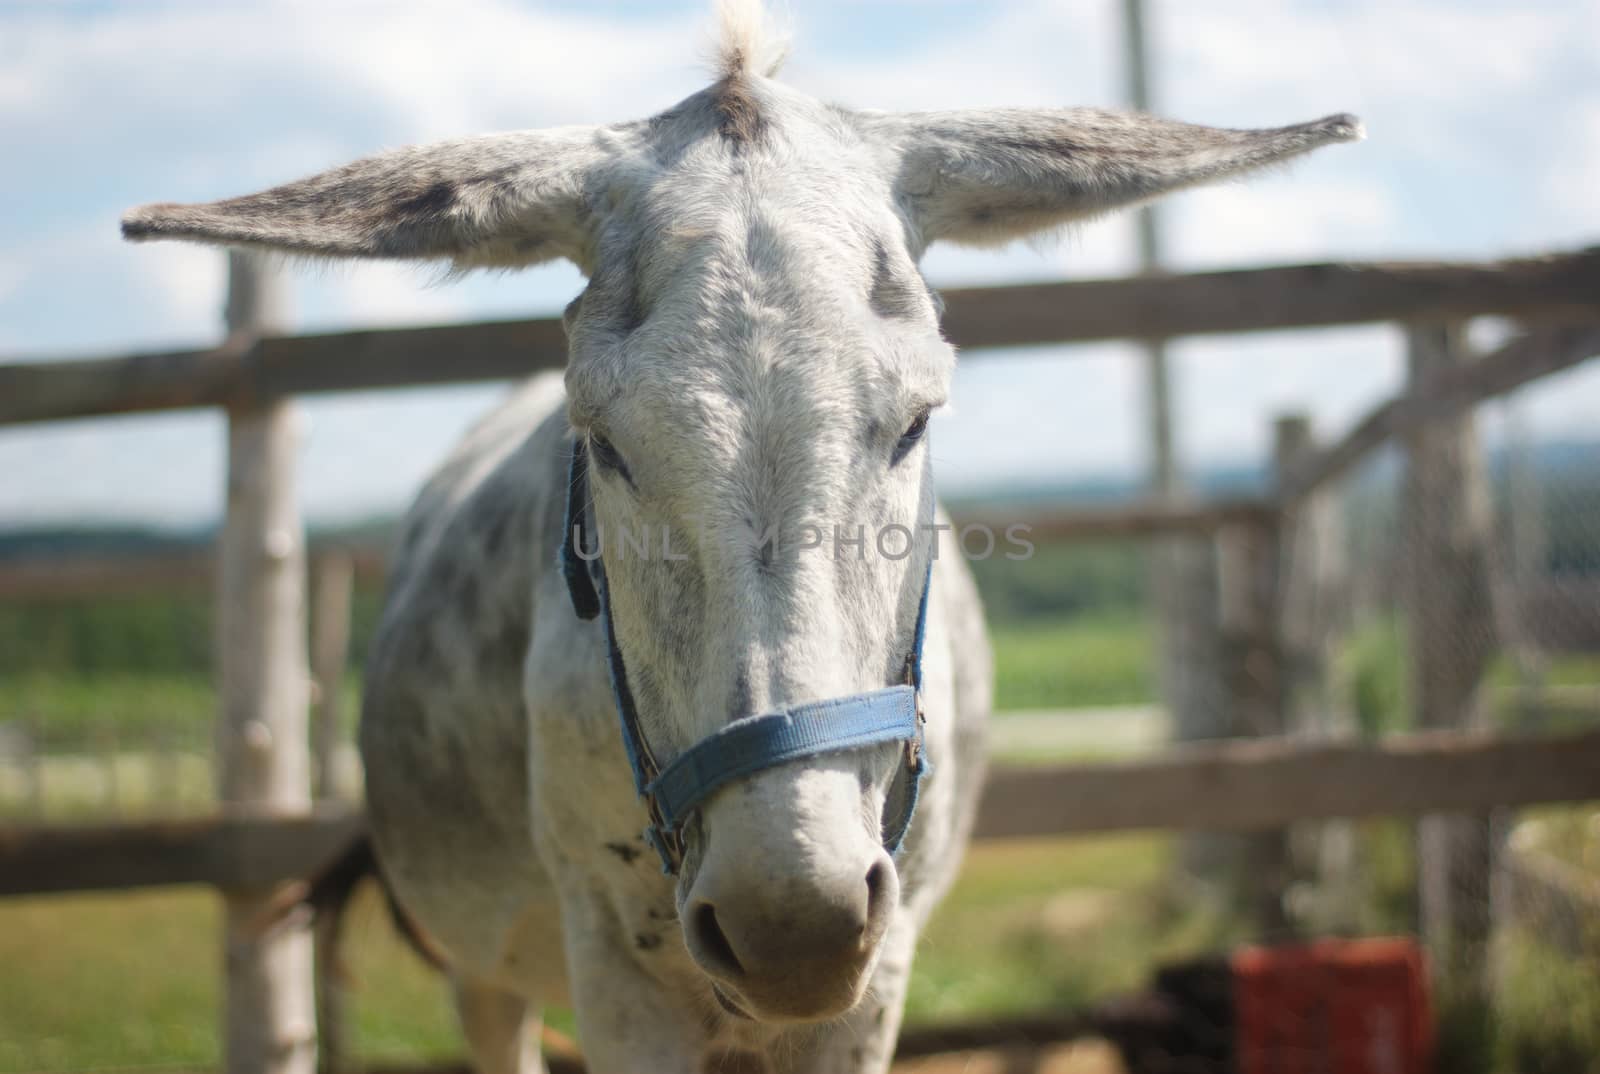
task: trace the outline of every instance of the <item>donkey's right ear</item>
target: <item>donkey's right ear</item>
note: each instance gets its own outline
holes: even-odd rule
[[[391,151],[255,194],[204,204],[153,204],[129,211],[122,220],[123,237],[133,240],[168,239],[258,247],[314,257],[449,260],[458,268],[525,266],[564,256],[588,271],[591,248],[589,207],[606,185],[615,153],[603,129],[584,127],[507,133]]]
[[[933,241],[944,240],[973,245],[993,245],[1060,227],[1177,190],[1223,180],[1291,160],[1318,147],[1362,138],[1361,124],[1345,113],[1287,127],[1253,130],[1210,128],[1137,114],[1085,109],[991,109],[902,115],[862,114],[860,123],[888,148],[897,168],[895,191],[917,257]]]

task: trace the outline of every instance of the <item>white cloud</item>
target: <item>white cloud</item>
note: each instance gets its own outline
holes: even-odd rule
[[[470,385],[308,399],[302,403],[308,419],[300,475],[301,502],[309,518],[329,522],[360,520],[408,504],[427,476],[473,422],[505,392],[501,386]]]
[[[399,326],[443,323],[467,317],[471,306],[458,291],[436,281],[437,272],[404,264],[375,263],[331,268],[323,272],[302,272],[291,268],[300,279],[300,291],[309,292],[322,312],[315,316],[300,316],[297,321],[308,328],[333,327],[338,324]]]
[[[1140,455],[1140,373],[1133,346],[1101,343],[1093,346],[1032,348],[964,355],[954,387],[951,412],[940,416],[932,439],[935,469],[945,492],[975,492],[999,483],[1042,481],[1060,477],[1128,471]]]
[[[1596,400],[1600,398],[1600,361],[1592,360],[1585,364],[1537,381],[1480,411],[1486,431],[1504,438],[1509,414],[1516,413],[1519,435],[1530,431],[1535,437],[1592,441],[1597,434]]]
[[[695,62],[705,14],[650,18],[647,28],[613,17],[531,10],[502,0],[470,0],[445,10],[435,3],[327,5],[284,1],[249,5],[176,5],[114,10],[91,18],[36,12],[11,16],[0,34],[0,140],[31,167],[0,175],[0,194],[32,211],[10,216],[0,232],[0,257],[10,269],[0,281],[0,313],[17,345],[41,352],[212,339],[219,330],[220,288],[216,254],[161,244],[130,249],[117,238],[116,214],[134,202],[224,196],[329,166],[388,145],[509,127],[616,118],[660,108],[701,81]],[[408,324],[474,315],[484,305],[506,311],[515,286],[495,280],[437,286],[430,271],[366,265],[320,274],[295,267],[305,324]],[[560,307],[574,291],[570,272],[528,289],[534,308]],[[66,312],[68,293],[78,302],[78,313]]]
[[[1303,109],[1307,119],[1321,111],[1400,105],[1411,115],[1440,110],[1464,114],[1482,113],[1485,98],[1503,94],[1522,95],[1538,84],[1540,74],[1558,54],[1578,45],[1566,36],[1583,18],[1582,4],[1492,7],[1460,4],[1449,0],[1360,0],[1334,8],[1304,0],[1238,0],[1227,5],[1161,4],[1156,31],[1172,100],[1214,101],[1258,112],[1252,122],[1271,122],[1269,110]]]
[[[63,519],[111,522],[135,517],[158,526],[183,528],[215,520],[222,504],[224,447],[220,417],[209,412],[157,417],[129,417],[0,430],[0,500],[0,528]]]
[[[944,31],[916,51],[898,51],[890,43],[868,55],[841,59],[807,53],[802,42],[786,74],[799,86],[856,107],[889,110],[931,110],[954,108],[1113,104],[1118,98],[1115,4],[1064,4],[1050,0],[1025,0],[1016,3],[970,5],[966,17],[945,20]]]
[[[1324,179],[1301,180],[1290,174],[1189,192],[1174,200],[1163,216],[1170,221],[1172,261],[1186,268],[1211,267],[1362,256],[1379,247],[1400,223],[1398,209],[1388,192],[1371,182]]]
[[[8,297],[17,289],[25,274],[25,270],[16,258],[0,259],[0,302]]]
[[[1004,251],[935,245],[923,259],[923,272],[935,287],[991,285],[1122,274],[1133,268],[1131,216],[1114,216],[1096,220],[1033,243],[1016,243]]]
[[[707,19],[701,3],[666,5],[643,16],[535,9],[505,0],[329,4],[304,0],[123,6],[92,14],[42,6],[0,14],[0,146],[27,166],[0,170],[0,197],[27,210],[0,217],[0,341],[8,353],[114,351],[215,339],[224,281],[218,255],[182,247],[121,245],[115,215],[136,201],[224,196],[309,172],[385,146],[521,126],[608,121],[648,114],[703,86]],[[1278,0],[1195,6],[1162,0],[1153,7],[1160,110],[1188,119],[1239,126],[1287,122],[1345,109],[1364,114],[1372,140],[1318,153],[1284,175],[1179,197],[1166,210],[1168,244],[1177,267],[1386,255],[1475,256],[1595,240],[1600,210],[1589,178],[1600,172],[1600,108],[1591,73],[1600,8],[1584,0],[1540,4]],[[859,107],[915,108],[1116,103],[1121,75],[1116,3],[951,1],[885,17],[880,8],[823,0],[800,8],[792,85]],[[1125,467],[1141,457],[1140,373],[1130,347],[1052,357],[980,357],[966,364],[938,441],[942,472],[955,482]],[[1176,348],[1184,447],[1198,459],[1261,453],[1271,412],[1308,405],[1330,433],[1394,385],[1397,358],[1383,331],[1194,342]],[[213,510],[221,447],[213,424],[149,419],[0,432],[0,514],[98,509],[162,518]],[[305,473],[307,501],[316,512],[359,513],[383,498],[397,503],[487,395],[481,388],[314,402]],[[559,309],[581,283],[570,266],[435,285],[429,271],[367,265],[297,276],[298,324],[315,329],[512,316]],[[1120,273],[1131,265],[1128,217],[1094,223],[1053,246],[1000,253],[936,249],[924,266],[939,286]],[[1580,378],[1537,414],[1542,423],[1594,412],[1595,386]]]
[[[1570,156],[1566,166],[1552,169],[1543,178],[1540,189],[1549,202],[1545,212],[1568,221],[1592,240],[1600,229],[1600,93],[1574,103],[1568,111],[1562,141],[1569,149]]]
[[[1312,418],[1317,437],[1331,443],[1372,408],[1394,394],[1403,384],[1402,353],[1397,333],[1386,325],[1354,328],[1256,334],[1243,337],[1196,338],[1173,345],[1170,354],[1178,409],[1177,434],[1180,455],[1191,465],[1210,465],[1269,457],[1272,420],[1287,413],[1304,413]]]
[[[9,358],[98,350],[119,351],[189,343],[202,345],[220,335],[225,258],[214,250],[176,244],[136,247],[120,242],[115,217],[94,216],[68,230],[9,246],[5,263],[13,269],[0,291],[0,318],[10,325],[19,345],[28,345],[30,355],[10,354]]]
[[[336,74],[341,82],[384,103],[409,139],[460,137],[461,132],[560,123],[609,122],[672,103],[656,96],[675,82],[688,94],[701,80],[694,61],[703,38],[704,17],[677,15],[632,22],[588,14],[542,11],[499,0],[473,0],[452,5],[446,18],[436,3],[384,5],[380,19],[370,10],[333,5],[304,5],[296,18],[309,20],[314,38],[309,44],[300,23],[273,46],[273,51]]]

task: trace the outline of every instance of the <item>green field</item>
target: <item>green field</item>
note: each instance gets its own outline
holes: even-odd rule
[[[0,901],[0,1071],[78,1071],[116,1065],[175,1069],[214,1065],[217,1058],[220,906],[213,895],[192,889],[129,894]],[[907,1017],[919,1021],[991,1011],[1018,1011],[1070,1005],[1139,983],[1157,956],[1207,939],[1202,922],[1161,910],[1152,894],[1162,873],[1168,842],[1158,836],[981,847],[921,944]],[[366,1060],[408,1062],[462,1054],[444,982],[398,943],[377,897],[370,891],[356,903],[348,931],[356,1050]],[[570,1017],[558,1011],[551,1022],[570,1027]]]
[[[0,674],[0,723],[15,721],[28,730],[45,752],[106,752],[171,749],[208,751],[215,718],[215,692],[203,675],[171,671],[159,673],[108,670],[76,676],[57,674]],[[997,713],[1149,705],[1155,701],[1154,630],[1149,621],[1130,612],[1104,612],[1087,615],[1002,622],[991,630],[996,676],[995,700]],[[1392,622],[1376,621],[1353,633],[1333,662],[1333,678],[1349,699],[1363,733],[1376,735],[1406,730],[1404,635]],[[1556,658],[1545,671],[1545,684],[1560,693],[1593,689],[1594,697],[1579,696],[1576,712],[1593,711],[1600,699],[1600,657]],[[1517,679],[1509,660],[1501,659],[1492,666],[1489,677],[1503,723],[1518,723],[1512,695]],[[359,707],[359,683],[353,674],[344,685],[341,710],[351,730]],[[1092,757],[1104,752],[1090,748],[1082,753]]]
[[[1216,913],[1212,903],[1171,881],[1169,838],[1139,835],[979,846],[921,942],[908,1003],[908,1024],[994,1013],[1069,1009],[1141,985],[1155,965],[1228,948],[1243,938],[1239,924]],[[108,1067],[171,1070],[213,1067],[217,1060],[220,907],[214,895],[190,889],[116,895],[0,900],[0,1072],[77,1071]],[[400,944],[374,891],[358,898],[347,929],[354,1050],[361,1061],[403,1064],[462,1055],[444,982]],[[1594,1074],[1600,1041],[1600,968],[1550,950],[1538,936],[1512,930],[1501,946],[1507,985],[1492,1064],[1474,1068],[1549,1074]],[[1408,877],[1394,854],[1403,844],[1404,825],[1384,824],[1364,828],[1379,928],[1393,928]],[[570,1031],[570,1014],[556,1010],[550,1023]],[[1593,827],[1595,813],[1567,819]]]
[[[1101,615],[1003,625],[992,630],[996,676],[995,706],[997,711],[1074,708],[1145,704],[1155,701],[1152,629],[1148,621],[1133,615]]]
[[[15,720],[40,739],[43,749],[54,751],[96,751],[139,748],[206,747],[215,724],[215,691],[205,675],[178,671],[142,672],[119,668],[79,674],[35,673],[0,674],[0,723]],[[1148,703],[1154,698],[1150,665],[1151,638],[1148,622],[1125,613],[1039,621],[998,627],[991,633],[996,657],[996,710],[1076,708]],[[344,686],[341,711],[351,726],[359,709],[359,684],[353,674]]]
[[[0,901],[0,1071],[80,1070],[109,1066],[196,1067],[215,1063],[220,914],[216,897],[202,890],[171,891]],[[1165,867],[1167,841],[1156,836],[981,848],[922,944],[909,1004],[912,1020],[1074,1003],[1138,983],[1161,948],[1151,937],[1192,927],[1190,919],[1158,909],[1152,894]],[[211,684],[173,659],[161,673],[138,672],[114,662],[80,675],[0,673],[0,719],[21,719],[48,753],[119,753],[172,746],[204,753],[216,715]],[[1030,623],[996,631],[998,702],[1009,709],[1052,709],[1148,701],[1147,626],[1129,614]],[[444,984],[399,944],[377,899],[368,892],[355,906],[349,928],[355,1035],[363,1058],[402,1061],[460,1055],[461,1046]],[[148,793],[147,762],[123,756],[120,799],[126,809],[205,805],[206,770],[185,775],[181,795]],[[1075,725],[1052,741],[1051,755],[1098,756],[1127,737],[1109,715]],[[51,816],[92,811],[96,792],[73,793],[70,756],[52,766]],[[77,634],[58,624],[50,646],[71,656]],[[348,683],[342,709],[353,719],[358,687]]]
[[[1224,949],[1242,937],[1240,922],[1221,913],[1214,898],[1175,885],[1167,836],[1122,837],[980,846],[921,944],[907,1012],[910,1022],[1074,1006],[1141,985],[1155,964]],[[144,893],[0,901],[0,1074],[135,1066],[167,1070],[212,1066],[217,1060],[220,907],[208,891],[164,890]],[[119,802],[130,811],[208,808],[210,775],[205,758],[215,717],[215,695],[205,677],[176,658],[147,671],[117,660],[81,674],[0,669],[0,722],[18,720],[50,755],[49,816],[76,816],[104,807],[100,789],[76,787],[82,753],[118,755]],[[1148,621],[1126,607],[1051,616],[1037,613],[1022,578],[1006,600],[1014,612],[995,627],[998,754],[1008,760],[1098,759],[1149,748],[1166,737],[1164,717],[1153,706],[1153,632]],[[443,982],[398,942],[376,897],[369,891],[356,903],[348,929],[355,1045],[360,1059],[400,1063],[461,1055],[461,1044]],[[1507,939],[1502,965],[1514,987],[1496,1049],[1504,1070],[1596,1073],[1600,971],[1544,948],[1539,937],[1517,934]],[[1336,678],[1351,698],[1367,734],[1402,729],[1405,709],[1403,639],[1393,624],[1377,623],[1356,633],[1336,661]],[[1406,825],[1380,824],[1363,827],[1365,928],[1404,928],[1413,898]],[[1592,868],[1593,813],[1553,814],[1553,841],[1568,859]],[[1550,683],[1569,690],[1600,690],[1600,663],[1578,658],[1548,668]],[[189,752],[190,760],[158,777],[149,756],[171,746]],[[62,627],[45,638],[70,657],[79,635]],[[1506,699],[1515,677],[1503,661],[1490,674]],[[353,721],[358,688],[355,674],[345,688],[343,711]],[[1516,718],[1509,701],[1496,707],[1507,722]],[[555,1011],[552,1023],[570,1028],[570,1015]]]

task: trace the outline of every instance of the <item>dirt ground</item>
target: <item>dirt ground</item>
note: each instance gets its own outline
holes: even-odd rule
[[[905,1061],[894,1065],[895,1074],[1126,1074],[1115,1048],[1102,1041],[1087,1040],[1075,1042],[1037,1051],[987,1051],[956,1053]]]
[[[1116,1051],[1109,1043],[1098,1040],[1083,1040],[1041,1049],[989,1050],[948,1053],[903,1061],[893,1065],[893,1074],[1127,1074]],[[562,1040],[547,1045],[554,1053],[546,1056],[552,1070],[558,1074],[574,1074],[582,1068],[576,1063],[576,1052]],[[465,1066],[445,1068],[418,1068],[368,1071],[368,1074],[472,1074]]]

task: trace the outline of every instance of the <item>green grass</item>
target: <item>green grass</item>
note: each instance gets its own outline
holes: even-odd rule
[[[1500,1069],[1557,1074],[1600,1074],[1600,963],[1595,958],[1577,959],[1552,949],[1526,930],[1513,930],[1504,939],[1503,967],[1505,987],[1500,990],[1496,1042]]]
[[[1167,837],[1138,835],[1075,840],[985,844],[972,848],[963,874],[921,939],[908,997],[907,1022],[914,1023],[969,1017],[982,1013],[1010,1013],[1069,1008],[1144,983],[1154,962],[1188,940],[1164,915],[1157,894],[1171,851]]]
[[[1170,738],[1170,721],[1160,708],[1118,706],[1109,708],[999,713],[989,724],[988,746],[991,761],[1011,765],[1032,765],[1121,760],[1160,749]]]
[[[188,674],[144,674],[117,672],[72,677],[55,675],[0,676],[0,723],[15,721],[38,739],[38,747],[47,753],[178,747],[208,749],[217,717],[218,701],[214,686],[207,678]],[[359,684],[351,675],[344,684],[341,713],[352,730],[359,707]]]
[[[146,893],[0,900],[0,1072],[81,1070],[107,1066],[204,1067],[217,1062],[220,909],[214,896],[198,890],[166,890]],[[982,846],[973,850],[968,868],[922,941],[907,1014],[917,1021],[1072,1003],[1137,984],[1161,951],[1165,917],[1150,892],[1163,872],[1169,842],[1160,836]],[[89,748],[108,743],[114,726],[122,747],[159,739],[208,743],[216,702],[208,683],[179,676],[142,677],[117,674],[72,683],[44,678],[0,680],[0,718],[29,712],[54,748]],[[355,1049],[364,1060],[407,1064],[460,1054],[462,1048],[444,983],[399,944],[379,903],[370,893],[355,906],[347,931]],[[1048,708],[1143,699],[1138,661],[1148,643],[1140,622],[1109,620],[1057,624],[999,636],[1001,694],[1015,707]],[[570,1027],[570,1014],[551,1012],[553,1024]]]
[[[207,891],[176,889],[123,894],[0,900],[0,1056],[0,1071],[79,1070],[113,1066],[154,1066],[170,1069],[215,1066],[218,1058],[219,993],[221,982],[221,901]],[[355,905],[349,925],[349,965],[356,985],[352,994],[353,1024],[364,1055],[411,1061],[457,1055],[461,1048],[444,980],[422,965],[395,939],[379,899],[369,891]]]
[[[910,1023],[1073,1006],[1144,983],[1153,965],[1222,948],[1239,938],[1239,924],[1169,883],[1170,837],[1138,836],[981,845],[921,941],[908,1003]],[[82,1070],[108,1066],[205,1067],[217,1063],[220,910],[214,895],[191,889],[0,901],[0,1072]],[[142,676],[118,672],[82,679],[0,677],[0,721],[26,717],[51,750],[133,749],[165,742],[204,748],[209,742],[217,703],[208,682],[179,674]],[[1151,623],[1135,616],[1093,615],[996,627],[998,711],[1149,704],[1154,696]],[[412,1063],[459,1055],[462,1047],[444,983],[400,945],[376,897],[369,892],[356,905],[348,929],[355,1050],[365,1062]],[[1505,1069],[1595,1073],[1600,986],[1593,967],[1544,950],[1533,937],[1518,937],[1508,949],[1506,968],[1514,983],[1495,1044]],[[1404,706],[1403,640],[1392,624],[1355,635],[1339,667],[1371,731],[1395,729]],[[1109,712],[1066,718],[1044,744],[1027,718],[1013,721],[1007,760],[1110,755],[1142,747],[1161,731],[1157,720],[1135,726],[1130,714]],[[1413,888],[1409,827],[1395,821],[1362,825],[1366,883],[1364,927],[1376,932],[1405,926]],[[1552,812],[1552,851],[1592,866],[1593,824]],[[1600,683],[1600,660],[1561,660],[1550,669],[1549,682],[1565,686]],[[1513,682],[1505,662],[1496,662],[1490,683],[1505,687]],[[343,711],[356,712],[353,682]],[[569,1027],[570,1015],[558,1011],[551,1022]]]
[[[1071,619],[1042,621],[996,627],[992,633],[996,664],[996,711],[1100,706],[1150,703],[1154,697],[1152,633],[1149,621],[1131,616],[1086,616]]]
[[[171,1067],[193,1067],[215,1061],[215,995],[221,966],[220,917],[216,898],[196,891],[0,901],[0,1030],[0,1070],[78,1070],[101,1066],[157,1063]]]
[[[1132,835],[1073,840],[986,844],[973,848],[963,874],[921,939],[906,1017],[913,1024],[999,1013],[1072,1008],[1143,985],[1155,965],[1223,948],[1241,938],[1237,925],[1193,905],[1168,880],[1172,840],[1164,836]],[[208,892],[176,890],[0,901],[0,1072],[85,1070],[105,1067],[202,1068],[216,1065],[220,972],[220,904]],[[376,893],[367,889],[354,906],[346,934],[354,1049],[364,1063],[415,1064],[460,1056],[462,1047],[443,980],[415,959],[395,937]],[[1600,976],[1595,965],[1547,949],[1538,937],[1514,930],[1504,940],[1506,987],[1492,1027],[1478,1035],[1501,1059],[1496,1069],[1561,1074],[1600,1074]],[[570,1014],[552,1011],[554,1025],[570,1028]]]
[[[1155,700],[1154,633],[1149,620],[1132,615],[1097,614],[1000,624],[991,630],[996,660],[996,711],[1148,704]],[[0,721],[19,721],[41,735],[45,748],[57,750],[106,749],[118,744],[207,743],[215,717],[217,697],[206,679],[178,674],[143,675],[119,672],[72,678],[50,675],[0,676]],[[1371,735],[1404,729],[1406,702],[1403,632],[1393,622],[1374,622],[1353,634],[1336,661],[1336,673],[1349,691],[1363,728]],[[1600,656],[1568,656],[1552,661],[1544,681],[1552,687],[1600,687]],[[1507,691],[1516,684],[1515,670],[1502,658],[1493,663],[1488,679],[1490,687]],[[353,677],[346,684],[342,711],[352,723],[358,708],[359,687]]]
[[[1410,708],[1406,660],[1406,632],[1401,622],[1389,616],[1372,620],[1350,634],[1334,661],[1334,673],[1349,695],[1361,732],[1371,737],[1410,730]],[[1545,730],[1558,730],[1593,724],[1596,701],[1600,699],[1600,654],[1565,654],[1554,657],[1542,671],[1542,685],[1557,690],[1594,689],[1597,693],[1574,704],[1555,698],[1546,699]],[[1515,690],[1521,683],[1518,671],[1511,659],[1502,653],[1490,661],[1484,681],[1496,703],[1492,713],[1496,725],[1513,730],[1523,725],[1524,718],[1516,703]]]
[[[205,1067],[217,1063],[220,973],[220,902],[207,892],[177,889],[127,894],[0,900],[0,1071],[73,1071],[112,1066]],[[1163,837],[1134,836],[1086,840],[985,845],[974,850],[963,875],[922,940],[908,1006],[908,1019],[918,1021],[1073,1004],[1141,983],[1152,961],[1185,940],[1180,933],[1163,933],[1153,891],[1164,871],[1169,842]],[[346,933],[355,1049],[365,1061],[416,1063],[462,1054],[445,983],[400,944],[375,893],[368,889],[354,906]],[[570,1015],[553,1011],[552,1023],[570,1027]]]
[[[1528,826],[1536,849],[1564,863],[1600,877],[1600,806],[1591,805],[1565,805],[1541,807],[1527,810],[1519,814],[1519,819],[1530,822]],[[1595,925],[1600,931],[1600,920]]]
[[[0,676],[0,722],[16,721],[39,737],[41,748],[53,752],[205,745],[210,741],[218,704],[212,683],[194,675],[114,672],[74,677],[42,674]],[[1135,617],[1098,615],[998,627],[993,632],[997,677],[996,704],[999,711],[1149,703],[1153,697],[1149,622]],[[359,708],[359,684],[354,675],[347,677],[341,711],[352,727]]]
[[[203,678],[179,674],[147,675],[121,673],[76,677],[49,675],[0,677],[0,720],[18,720],[40,739],[40,747],[46,750],[80,750],[122,744],[171,742],[185,745],[208,739],[218,711],[216,695],[211,683]]]

